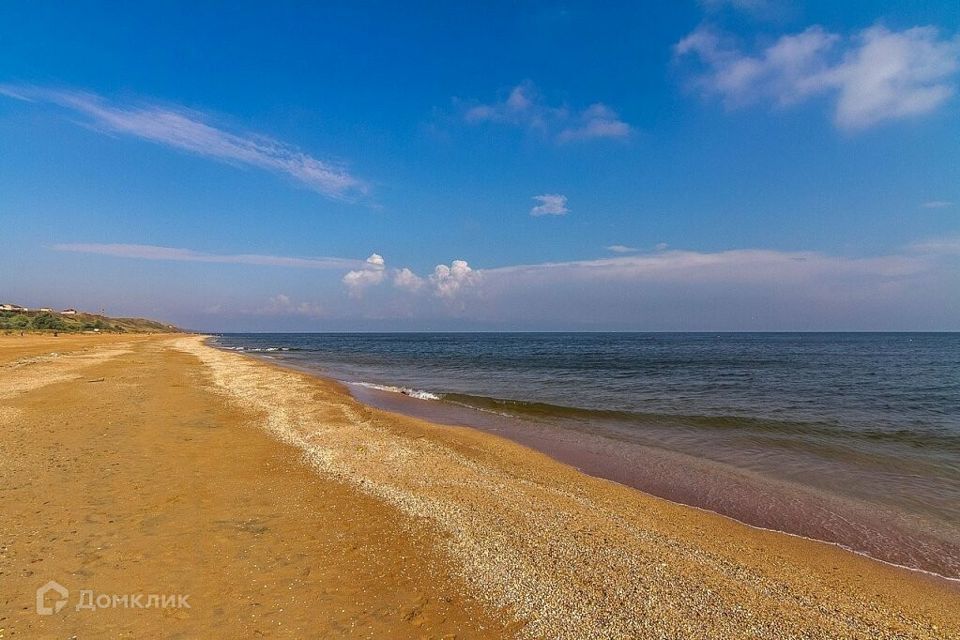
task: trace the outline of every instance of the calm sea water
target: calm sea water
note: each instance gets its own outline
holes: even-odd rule
[[[343,381],[364,401],[423,417],[497,431],[595,473],[674,500],[718,511],[749,523],[835,542],[884,560],[960,578],[960,334],[801,333],[763,334],[484,333],[480,334],[228,334],[216,338],[220,346],[256,354]]]

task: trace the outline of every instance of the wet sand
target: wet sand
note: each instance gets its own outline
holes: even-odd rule
[[[749,525],[836,544],[875,559],[960,581],[960,530],[882,505],[861,501],[799,483],[775,478],[708,458],[712,452],[704,448],[701,456],[640,443],[632,433],[625,437],[611,431],[593,429],[583,423],[541,422],[507,416],[350,384],[350,393],[362,403],[436,423],[472,427],[507,438],[597,477],[604,478],[668,500],[722,514]],[[830,468],[819,471],[829,475]]]
[[[363,406],[336,384],[204,345],[199,337],[62,336],[58,338],[0,336],[0,613],[0,637],[346,637],[775,637],[940,638],[960,636],[960,594],[955,587],[815,542],[754,529],[719,516],[667,502],[578,471],[509,441],[471,429],[441,426]],[[190,608],[75,610],[80,589],[103,594],[189,594]],[[72,590],[67,607],[52,616],[39,616],[35,609],[35,589],[52,579]]]

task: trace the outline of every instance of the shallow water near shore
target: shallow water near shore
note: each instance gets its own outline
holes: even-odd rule
[[[955,578],[960,576],[960,334],[521,334],[230,334],[217,337],[218,346],[270,357],[273,361],[345,381],[357,397],[370,404],[436,421],[490,430],[543,451],[595,475],[615,480],[672,500],[713,510],[751,524],[837,543],[879,559]]]

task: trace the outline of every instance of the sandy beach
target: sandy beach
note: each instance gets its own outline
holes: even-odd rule
[[[0,336],[0,638],[90,637],[653,638],[960,638],[960,589],[949,583],[867,559],[831,545],[748,527],[724,517],[675,504],[581,472],[522,446],[472,429],[437,425],[363,406],[338,384],[207,346],[201,336]],[[39,615],[35,592],[51,580],[69,590],[61,611]],[[183,606],[130,607],[135,595],[184,596]]]

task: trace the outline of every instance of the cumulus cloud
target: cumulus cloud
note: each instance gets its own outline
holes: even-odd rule
[[[567,196],[559,194],[543,194],[531,198],[538,203],[530,211],[530,216],[559,215],[564,215],[569,212],[567,205]]]
[[[946,237],[915,243],[898,252],[870,257],[848,257],[817,252],[748,249],[708,252],[670,249],[664,245],[650,251],[586,260],[513,265],[474,270],[465,259],[439,265],[424,279],[406,268],[391,273],[396,286],[382,290],[369,312],[379,319],[391,308],[414,327],[419,320],[430,321],[430,326],[490,328],[609,328],[663,330],[955,328],[960,312],[960,272],[955,268],[960,246],[956,238]],[[422,291],[430,291],[431,297],[411,298]],[[460,325],[443,324],[456,318]],[[409,286],[399,284],[406,280],[417,284]]]
[[[828,96],[833,102],[833,119],[837,126],[849,130],[859,130],[882,122],[930,113],[941,106],[956,90],[955,78],[960,62],[960,37],[943,38],[935,27],[916,27],[896,32],[877,24],[848,37],[813,26],[798,34],[784,35],[768,46],[752,54],[744,52],[732,42],[732,38],[707,26],[700,27],[675,45],[675,54],[681,58],[695,56],[701,64],[701,71],[693,77],[693,86],[706,95],[716,95],[730,108],[767,101],[783,108],[816,96]]]
[[[356,297],[361,296],[364,290],[370,287],[378,285],[385,279],[385,261],[383,257],[378,254],[374,253],[366,259],[363,268],[350,271],[344,275],[342,281],[348,289],[351,296]]]
[[[559,143],[606,139],[624,139],[629,137],[633,130],[629,124],[623,121],[613,109],[602,103],[595,103],[579,111],[563,106],[551,106],[544,101],[532,83],[527,82],[513,87],[504,99],[491,103],[475,103],[463,110],[463,118],[468,124],[497,123],[519,127],[536,132]]]
[[[422,289],[425,283],[423,278],[418,276],[408,268],[405,267],[398,270],[394,273],[393,282],[395,287],[412,292],[416,292]]]
[[[213,125],[208,116],[182,108],[149,104],[115,104],[94,93],[49,89],[27,85],[0,85],[0,94],[27,102],[52,104],[85,117],[85,125],[102,132],[124,134],[232,165],[243,165],[285,175],[329,198],[350,200],[367,191],[367,185],[339,163],[317,159],[288,144],[255,133],[230,131]]]
[[[356,267],[365,264],[359,260],[330,257],[308,258],[253,254],[215,254],[196,251],[190,249],[140,244],[65,243],[52,245],[52,249],[57,251],[92,254],[131,259],[141,259],[148,260],[272,266],[318,269],[342,269]]]
[[[433,273],[425,278],[418,275],[407,267],[392,270],[392,282],[395,289],[410,293],[417,293],[423,290],[429,290],[438,298],[453,299],[462,291],[480,282],[480,273],[471,268],[465,260],[453,260],[450,265],[440,264],[435,267]],[[379,285],[385,281],[387,273],[386,266],[381,257],[375,254],[368,259],[366,268],[351,271],[344,276],[343,281],[350,291],[352,297],[359,297],[365,289]]]
[[[529,329],[732,330],[907,330],[960,330],[960,237],[942,236],[912,243],[899,250],[866,258],[809,251],[781,251],[758,248],[721,251],[678,250],[662,246],[646,251],[609,255],[597,259],[508,265],[490,268],[474,268],[464,259],[438,265],[425,278],[406,268],[392,270],[378,253],[351,265],[349,278],[364,295],[351,292],[350,302],[338,297],[314,303],[300,301],[292,292],[253,298],[251,311],[233,310],[248,317],[298,318],[321,317],[344,328],[360,326],[354,321],[368,319],[378,328]],[[170,304],[183,306],[183,313],[198,313],[216,300],[177,298]],[[182,259],[184,249],[172,252],[149,253],[152,259]],[[298,258],[282,265],[314,270],[316,264]],[[228,324],[230,313],[212,311]],[[273,266],[276,262],[257,260],[248,264]],[[219,263],[225,256],[213,256]]]
[[[437,296],[449,299],[455,297],[462,289],[477,284],[480,279],[480,273],[472,269],[466,260],[453,260],[450,266],[442,264],[436,266],[434,272],[429,278]]]

